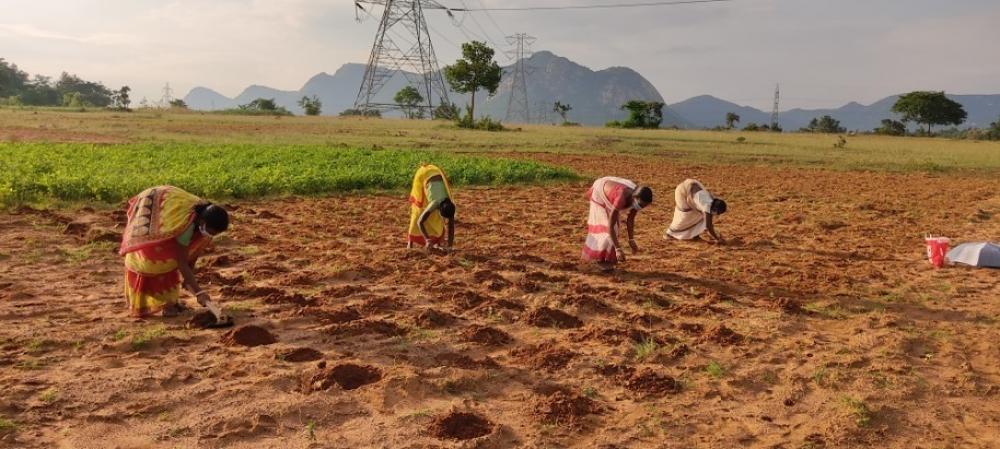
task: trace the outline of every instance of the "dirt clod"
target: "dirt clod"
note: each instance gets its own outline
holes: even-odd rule
[[[342,364],[329,368],[324,368],[312,376],[309,382],[309,391],[321,391],[329,389],[335,384],[344,390],[353,390],[361,387],[365,385],[377,382],[382,379],[382,372],[377,368],[365,365],[349,364]]]
[[[745,342],[746,337],[733,331],[722,324],[719,324],[705,331],[701,336],[700,341],[705,342],[713,342],[724,346],[735,345]]]
[[[433,309],[424,309],[415,319],[415,323],[419,326],[426,328],[438,328],[447,326],[455,322],[456,317],[453,315]]]
[[[495,425],[487,419],[475,413],[463,412],[453,412],[438,418],[431,424],[430,433],[437,438],[462,441],[482,437],[488,435],[494,431]]]
[[[581,327],[583,323],[577,317],[558,310],[545,307],[541,307],[528,313],[525,319],[527,323],[539,327],[548,327],[564,329]]]
[[[536,401],[534,413],[546,423],[578,428],[582,427],[582,421],[587,415],[600,413],[602,409],[597,403],[586,397],[572,395],[558,391]]]
[[[195,314],[185,323],[187,328],[205,329],[209,328],[217,322],[215,315],[209,311],[206,310]]]
[[[273,344],[277,341],[273,334],[261,327],[253,325],[243,325],[224,334],[221,340],[224,344],[232,346],[237,345],[251,347]]]
[[[646,370],[640,373],[632,375],[625,383],[625,388],[631,391],[647,395],[662,396],[666,394],[680,392],[680,384],[672,377],[661,375],[649,370]]]
[[[511,336],[504,331],[490,327],[484,326],[471,326],[462,333],[463,338],[467,341],[490,346],[499,346],[509,344],[513,340]]]
[[[283,360],[288,362],[297,363],[316,361],[323,358],[323,354],[319,351],[312,348],[304,347],[302,348],[297,348],[286,352],[278,356]]]

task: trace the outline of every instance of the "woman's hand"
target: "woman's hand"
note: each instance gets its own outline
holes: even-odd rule
[[[625,254],[623,249],[619,247],[620,248],[616,248],[616,258],[617,258],[619,262],[625,262],[626,258],[625,259]]]
[[[632,252],[632,254],[637,254],[639,251],[638,245],[634,239],[629,239],[629,245]]]

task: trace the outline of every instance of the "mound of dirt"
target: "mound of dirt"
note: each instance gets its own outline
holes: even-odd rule
[[[434,361],[441,366],[473,370],[478,369],[487,369],[498,368],[499,366],[492,358],[486,357],[480,360],[475,360],[468,356],[456,353],[443,353],[435,356]]]
[[[405,334],[405,330],[392,322],[381,320],[360,320],[347,323],[335,325],[327,331],[332,335],[342,337],[347,337],[371,334],[386,336],[399,336]]]
[[[267,304],[291,304],[300,307],[315,306],[318,301],[314,298],[309,298],[299,293],[285,294],[287,293],[276,293],[264,297],[263,302]]]
[[[444,416],[439,417],[433,421],[430,427],[430,433],[437,438],[462,441],[469,440],[485,436],[491,434],[494,430],[496,426],[487,419],[477,414],[468,412],[452,412]]]
[[[733,331],[722,324],[719,324],[705,331],[700,337],[699,341],[704,342],[713,342],[725,346],[742,344],[746,339],[746,337]]]
[[[335,384],[344,390],[353,390],[369,384],[377,382],[382,379],[382,372],[377,368],[365,365],[349,364],[343,364],[328,368],[322,369],[310,378],[308,384],[307,391],[323,391],[329,389]]]
[[[625,383],[625,388],[633,392],[646,395],[661,396],[671,393],[680,392],[681,384],[671,377],[658,374],[650,370],[646,370],[638,374],[634,374],[627,379]]]
[[[779,309],[786,313],[793,314],[804,313],[800,302],[790,298],[778,298],[773,300],[769,301],[769,306],[773,308]]]
[[[472,309],[490,300],[491,298],[481,295],[473,291],[464,291],[456,293],[451,296],[450,301],[459,311],[464,311]]]
[[[591,325],[579,331],[574,332],[570,337],[573,341],[580,342],[584,342],[596,340],[609,345],[617,345],[625,342],[640,343],[651,340],[660,344],[664,342],[646,331],[630,327],[628,328],[611,328],[594,325]]]
[[[406,304],[397,299],[388,297],[376,297],[368,300],[358,306],[360,312],[366,315],[384,314],[390,312],[402,309]]]
[[[302,348],[298,348],[291,350],[279,355],[279,358],[285,361],[295,363],[300,363],[320,360],[323,358],[323,354],[319,351],[312,348],[304,347]]]
[[[277,341],[273,334],[261,327],[253,325],[243,325],[224,334],[221,339],[222,343],[231,346],[237,345],[251,347],[273,344]]]
[[[579,428],[583,427],[583,420],[587,415],[601,413],[602,409],[599,404],[586,397],[572,395],[558,391],[536,401],[534,409],[534,414],[539,417],[546,423]]]
[[[596,313],[607,313],[613,310],[606,302],[592,295],[578,294],[572,294],[560,299],[559,302],[563,305],[572,305],[584,310]]]
[[[209,328],[217,322],[216,318],[214,314],[207,310],[205,311],[199,312],[192,316],[186,323],[186,327],[190,329],[194,328],[199,329],[205,329]]]
[[[330,324],[339,324],[346,323],[362,319],[361,314],[355,309],[351,307],[343,307],[331,310],[327,310],[313,311],[309,309],[304,309],[304,314],[315,316],[321,323]]]
[[[424,328],[437,328],[449,326],[455,322],[457,318],[453,315],[433,309],[425,309],[419,313],[415,319],[415,324]]]
[[[79,237],[84,237],[90,229],[90,225],[86,223],[74,221],[66,224],[63,231],[63,235],[73,235]]]
[[[470,342],[490,346],[499,346],[508,344],[513,341],[512,337],[504,331],[490,327],[474,325],[467,328],[462,334],[464,340]]]
[[[547,343],[532,347],[522,347],[512,351],[512,355],[524,362],[533,369],[551,372],[564,368],[577,354],[565,348],[559,347],[552,343]]]
[[[369,291],[368,287],[357,285],[345,285],[327,289],[322,292],[322,295],[337,298],[341,298]]]
[[[583,323],[577,317],[558,310],[545,307],[541,307],[528,313],[524,320],[529,324],[539,327],[547,327],[564,329],[581,327]]]

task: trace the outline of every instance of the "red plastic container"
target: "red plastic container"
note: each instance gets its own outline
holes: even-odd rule
[[[950,240],[946,237],[925,237],[928,259],[929,261],[934,267],[939,268],[943,267],[945,263],[945,257],[949,249]]]

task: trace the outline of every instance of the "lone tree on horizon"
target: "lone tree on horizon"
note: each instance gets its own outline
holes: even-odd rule
[[[402,110],[407,118],[410,119],[423,118],[423,111],[419,109],[418,105],[424,102],[424,98],[415,87],[408,85],[399,90],[394,96],[394,100]]]
[[[560,115],[561,119],[564,124],[568,122],[567,116],[567,112],[573,109],[571,105],[567,103],[563,103],[557,100],[554,104],[553,111]]]
[[[903,123],[911,121],[921,124],[927,124],[927,134],[931,134],[932,125],[959,125],[965,121],[967,114],[962,105],[948,98],[943,91],[938,92],[926,91],[915,91],[900,96],[892,108],[892,112],[901,114]]]
[[[495,52],[483,42],[477,41],[462,43],[462,58],[457,60],[455,64],[444,67],[443,71],[448,82],[452,89],[459,93],[471,93],[471,103],[469,111],[470,119],[474,121],[475,102],[476,90],[485,89],[491,97],[495,94],[501,79],[501,69],[497,62],[493,59]]]
[[[727,129],[734,129],[735,124],[739,123],[741,119],[738,114],[729,111],[726,115],[725,120]]]

